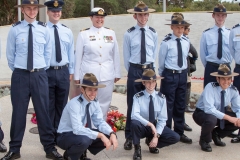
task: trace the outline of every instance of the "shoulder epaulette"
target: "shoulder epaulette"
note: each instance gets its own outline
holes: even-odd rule
[[[219,86],[219,83],[215,82],[213,82],[211,83],[213,88]]]
[[[81,103],[83,102],[83,100],[81,96],[81,94],[77,100]]]
[[[233,85],[231,85],[231,88],[237,91],[239,90]]]
[[[225,28],[225,29],[230,30],[229,28]]]
[[[167,41],[171,39],[171,36],[167,36],[169,37],[166,37],[163,41],[167,42]]]
[[[105,27],[104,28],[111,30],[113,29],[106,27]]]
[[[160,92],[158,92],[158,96],[164,99],[165,99],[165,95]]]
[[[204,32],[209,31],[211,28],[209,28],[203,31]]]
[[[129,33],[133,31],[134,29],[135,31],[135,27],[134,26],[132,27],[127,30]]]
[[[38,25],[40,25],[46,27],[47,24],[43,22],[39,21],[38,20]]]
[[[89,30],[91,28],[88,28],[80,30],[80,32],[87,30]]]
[[[22,21],[19,21],[13,24],[11,25],[14,27],[22,23],[20,22]]]
[[[185,37],[183,37],[181,38],[187,41],[190,41]]]
[[[188,39],[190,39],[185,35],[183,34],[184,37]]]
[[[66,25],[62,24],[62,26],[66,27],[67,29],[68,27]]]
[[[144,92],[138,92],[140,93],[136,93],[135,96],[138,98],[144,95]]]
[[[170,33],[165,36],[166,37],[172,36],[172,33]]]
[[[155,29],[151,27],[148,28],[153,32],[156,33]]]
[[[235,26],[233,26],[232,30],[233,29],[240,26],[240,24],[236,24]]]

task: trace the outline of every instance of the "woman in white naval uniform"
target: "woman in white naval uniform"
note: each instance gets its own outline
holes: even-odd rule
[[[104,10],[105,9],[99,8],[93,8],[89,15],[93,25],[89,28],[80,31],[77,40],[76,44],[75,61],[75,70],[74,79],[76,84],[80,83],[86,73],[93,73],[97,78],[100,84],[105,84],[107,87],[99,89],[97,97],[99,101],[103,114],[103,117],[105,120],[108,112],[112,97],[112,93],[115,81],[116,82],[121,78],[119,52],[117,40],[114,31],[108,28],[103,27],[105,16],[107,15]]]

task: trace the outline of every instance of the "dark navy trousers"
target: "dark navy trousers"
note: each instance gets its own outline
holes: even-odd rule
[[[69,77],[69,71],[67,67],[63,67],[62,69],[58,69],[58,70],[50,68],[47,71],[48,78],[49,92],[49,115],[53,126],[55,130],[55,134],[56,134],[62,113],[63,110],[66,104],[67,104],[69,91],[70,82]]]
[[[20,152],[20,148],[22,145],[22,141],[24,134],[26,126],[26,116],[30,98],[31,98],[36,114],[38,125],[38,129],[40,137],[41,142],[44,147],[45,152],[48,153],[52,151],[52,150],[56,150],[54,146],[55,146],[54,139],[53,128],[50,120],[48,111],[49,101],[48,80],[47,75],[45,70],[37,72],[30,72],[25,70],[19,69],[15,69],[12,74],[11,83],[11,91],[12,113],[12,119],[11,123],[10,136],[11,140],[9,143],[10,148],[10,152],[16,153]]]
[[[240,76],[235,76],[234,79],[233,84],[236,88],[237,86],[238,91],[240,91]],[[234,73],[235,72],[240,74],[240,66],[236,66],[234,69]]]
[[[144,69],[132,66],[130,66],[129,69],[128,73],[127,86],[127,107],[128,105],[127,112],[127,117],[125,131],[125,138],[128,139],[132,139],[131,132],[131,116],[133,101],[133,96],[137,93],[145,89],[145,86],[141,83],[143,82],[133,82],[137,79],[140,79],[142,76],[142,72],[143,74]],[[151,69],[155,70],[152,68],[151,68]]]
[[[140,144],[140,139],[147,137],[152,138],[153,136],[151,128],[149,126],[145,126],[140,123],[140,122],[136,120],[132,120],[131,122],[131,126],[132,130],[131,129],[133,140],[133,145]],[[165,126],[161,135],[160,134],[160,138],[158,140],[157,148],[162,148],[176,143],[180,140],[180,136],[178,134],[167,127]]]
[[[104,143],[100,140],[102,139],[98,138],[94,140],[89,138],[89,137],[82,135],[76,135],[72,132],[67,132],[59,134],[58,134],[57,138],[57,142],[58,146],[64,150],[66,150],[67,155],[72,159],[70,160],[79,160],[79,159],[84,152],[85,151],[88,149],[91,153],[95,155],[105,148]],[[105,135],[108,139],[110,137],[106,135]],[[96,129],[95,131],[97,131]]]
[[[235,124],[228,122],[230,121],[225,120],[225,126],[223,130],[220,127],[220,120],[215,117],[214,115],[208,114],[207,114],[203,111],[197,108],[193,114],[193,118],[196,123],[200,126],[201,126],[201,132],[200,139],[204,140],[206,142],[211,142],[212,140],[212,130],[215,128],[216,131],[221,138],[223,138],[229,135],[233,132],[239,128],[233,125]],[[225,114],[230,115],[228,116],[236,117],[236,114],[232,112],[225,110]],[[214,127],[217,126],[216,128]]]

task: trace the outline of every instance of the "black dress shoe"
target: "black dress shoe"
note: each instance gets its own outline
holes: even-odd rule
[[[228,136],[228,137],[233,138],[237,137],[239,135],[233,132],[229,135]]]
[[[149,149],[150,153],[157,154],[159,154],[159,149],[155,147],[151,148],[153,147],[149,147]]]
[[[3,158],[0,159],[3,160],[12,160],[17,159],[21,157],[20,153],[14,153],[9,151]]]
[[[141,150],[141,146],[139,145],[134,145],[135,149],[133,157],[133,160],[142,160]]]
[[[87,158],[87,151],[83,151],[85,152],[81,155],[80,160],[92,160],[89,158]]]
[[[6,152],[7,150],[7,149],[3,142],[0,142],[0,152]]]
[[[200,145],[202,150],[208,152],[212,152],[212,149],[209,143],[205,142],[205,141],[200,139],[199,144]]]
[[[66,150],[63,155],[64,160],[71,160],[71,159],[68,155]]]
[[[57,150],[55,150],[51,152],[46,154],[46,158],[56,160],[64,160],[62,155],[57,152]]]
[[[187,131],[192,131],[192,128],[190,127],[185,123],[184,124],[184,130]]]
[[[187,136],[183,134],[183,135],[180,136],[180,141],[184,143],[191,144],[192,144],[192,139],[188,138]]]
[[[212,138],[216,146],[220,146],[223,147],[227,145],[223,142],[222,142],[220,137],[216,131],[215,132],[215,128],[212,132]]]
[[[132,139],[126,139],[125,143],[124,144],[124,149],[127,150],[131,150],[132,148]]]
[[[233,137],[235,138],[231,139],[231,143],[240,143],[240,136],[236,136],[238,137]]]

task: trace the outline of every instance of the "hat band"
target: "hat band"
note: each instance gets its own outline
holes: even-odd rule
[[[227,72],[224,72],[220,70],[218,70],[218,74],[221,75],[226,76],[231,75],[231,71]]]
[[[148,7],[143,8],[135,7],[134,6],[134,11],[141,12],[143,12],[148,11]]]
[[[38,1],[36,0],[32,1],[28,0],[23,0],[22,3],[23,4],[38,4]]]
[[[89,80],[83,79],[83,83],[82,84],[90,86],[98,86],[98,82],[93,82]]]
[[[217,8],[214,8],[214,12],[226,12],[226,8],[221,9]]]
[[[171,20],[175,17],[177,16],[171,16]],[[184,16],[182,15],[183,20],[184,18]]]
[[[179,21],[173,20],[172,19],[171,24],[188,24],[184,21]]]
[[[156,80],[156,75],[155,75],[151,77],[147,76],[142,76],[142,80]]]

